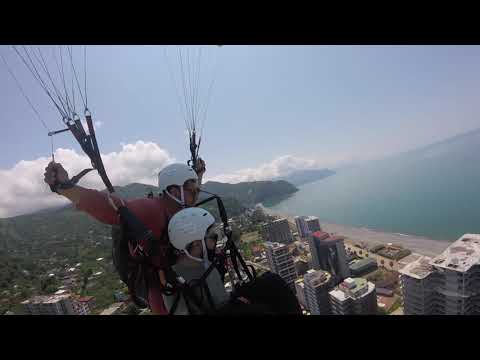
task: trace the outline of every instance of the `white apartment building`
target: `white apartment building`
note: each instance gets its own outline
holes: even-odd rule
[[[74,315],[75,311],[73,305],[72,298],[70,294],[61,294],[63,295],[40,296],[36,296],[26,301],[22,302],[26,313],[30,315]]]
[[[442,253],[434,258],[422,257],[400,269],[400,276],[404,302],[404,314],[409,315],[450,315],[480,315],[480,234],[466,234],[453,243]]]
[[[329,292],[332,311],[333,315],[375,315],[377,312],[377,303],[375,285],[363,278],[347,278],[333,290]]]
[[[277,274],[284,279],[294,292],[295,290],[295,280],[297,279],[297,275],[293,257],[289,252],[287,245],[274,242],[265,242],[266,249],[267,261],[272,272]]]

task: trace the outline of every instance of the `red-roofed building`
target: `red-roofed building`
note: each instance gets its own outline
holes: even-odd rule
[[[326,232],[321,231],[317,231],[313,233],[312,232],[312,237],[313,236],[319,239],[323,240],[330,237],[330,235]]]
[[[74,310],[77,315],[87,315],[91,313],[94,306],[94,299],[96,299],[92,296],[83,296],[85,297],[81,297],[74,300],[73,305]]]
[[[309,247],[312,259],[311,264],[314,270],[321,270],[329,272],[332,276],[334,284],[338,284],[344,279],[350,276],[350,272],[344,245],[344,238],[340,236],[331,236],[329,233],[321,231],[316,231],[309,236]]]

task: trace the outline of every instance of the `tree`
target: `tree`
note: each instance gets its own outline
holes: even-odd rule
[[[90,268],[88,268],[84,270],[82,269],[82,275],[83,280],[82,285],[82,292],[84,292],[87,286],[88,282],[88,278],[93,274],[93,270]]]
[[[44,277],[40,279],[40,289],[41,293],[45,294],[49,294],[56,291],[57,287],[57,282],[55,278],[56,277]]]

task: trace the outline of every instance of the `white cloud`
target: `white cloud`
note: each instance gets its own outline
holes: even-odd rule
[[[44,169],[52,159],[43,157],[30,161],[21,160],[12,169],[0,170],[0,218],[8,217],[31,212],[50,207],[69,203],[65,199],[51,192],[47,184],[43,182]],[[155,143],[139,141],[133,144],[123,144],[120,151],[101,155],[108,175],[112,183],[120,186],[135,182],[156,185],[156,174],[160,169],[174,161],[170,154]],[[90,161],[86,155],[80,154],[73,150],[60,148],[55,151],[55,158],[56,162],[62,163],[71,177],[84,169],[91,167]],[[105,187],[96,171],[92,171],[80,180],[80,184],[86,187],[98,189],[104,189]]]
[[[9,217],[63,204],[68,204],[68,200],[50,192],[48,185],[43,182],[44,169],[52,159],[43,157],[35,160],[27,161],[23,160],[19,162],[11,169],[0,170],[0,218]],[[120,186],[135,182],[155,185],[157,180],[156,174],[165,166],[176,161],[168,152],[152,142],[138,141],[132,144],[121,144],[121,151],[101,155],[108,175],[112,183],[116,186]],[[227,174],[218,175],[204,180],[209,180],[232,183],[247,181],[267,180],[280,176],[284,176],[296,170],[330,167],[348,159],[347,157],[327,158],[320,160],[307,159],[289,155],[285,155],[257,167],[244,169]],[[70,149],[60,149],[55,150],[55,158],[56,162],[62,163],[71,177],[86,168],[92,167],[87,156]],[[90,188],[104,189],[105,187],[96,171],[92,171],[80,180],[80,185]]]
[[[250,168],[244,169],[228,174],[222,174],[206,180],[218,181],[220,182],[235,183],[249,181],[255,181],[268,180],[280,176],[285,176],[297,170],[312,169],[316,169],[321,168],[333,163],[332,161],[323,161],[301,158],[290,155],[286,155],[284,156],[280,156],[269,163],[263,164],[255,168]]]

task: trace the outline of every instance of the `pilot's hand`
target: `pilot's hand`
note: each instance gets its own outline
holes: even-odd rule
[[[48,184],[49,185],[54,185],[58,182],[59,183],[63,183],[68,182],[69,178],[69,176],[67,172],[60,163],[56,163],[52,161],[51,161],[45,169],[44,178],[44,182]]]

